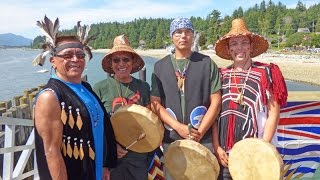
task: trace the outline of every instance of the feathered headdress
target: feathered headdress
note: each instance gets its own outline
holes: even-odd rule
[[[42,33],[45,37],[45,42],[42,46],[43,50],[32,62],[32,63],[34,66],[38,65],[42,66],[44,64],[46,57],[47,54],[49,53],[54,56],[55,54],[55,47],[56,39],[58,32],[59,26],[59,19],[57,18],[54,23],[48,18],[45,16],[43,21],[37,21],[37,26],[39,26]]]
[[[44,64],[46,57],[49,53],[53,56],[54,56],[60,51],[66,48],[71,48],[68,46],[64,46],[64,45],[57,47],[56,44],[56,40],[58,36],[59,23],[59,19],[57,18],[54,23],[48,18],[45,16],[43,21],[37,21],[37,26],[39,26],[42,33],[45,37],[45,42],[42,46],[43,50],[32,62],[34,66],[38,65],[42,66]],[[89,41],[95,39],[94,35],[89,36],[90,26],[86,25],[82,26],[80,25],[80,21],[78,21],[77,26],[77,36],[80,42],[81,43],[74,47],[78,47],[77,48],[81,47],[88,55],[88,57],[89,61],[92,57],[91,49],[88,45]]]
[[[87,52],[89,60],[92,58],[91,48],[88,45],[89,41],[93,40],[97,37],[94,35],[89,36],[89,32],[91,28],[89,25],[87,25],[81,26],[80,23],[82,21],[78,21],[77,24],[77,33],[79,40],[82,44],[85,47],[83,47],[86,52]]]

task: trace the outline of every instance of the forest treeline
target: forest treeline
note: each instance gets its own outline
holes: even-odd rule
[[[245,11],[241,6],[230,15],[222,16],[220,11],[215,9],[205,18],[190,16],[196,31],[201,32],[199,43],[202,49],[206,49],[209,45],[213,45],[219,38],[230,30],[232,20],[238,17],[243,17],[247,23],[248,28],[253,32],[263,35],[268,39],[272,47],[291,47],[297,45],[312,47],[320,47],[320,34],[316,33],[320,31],[320,4],[313,5],[307,8],[305,4],[299,0],[295,9],[290,9],[280,2],[266,1],[263,0],[260,4],[256,4]],[[122,34],[127,34],[132,46],[136,48],[140,47],[150,49],[155,49],[164,48],[171,44],[169,33],[170,23],[173,19],[159,18],[139,18],[129,22],[109,22],[92,24],[90,34],[96,35],[96,39],[89,44],[93,49],[111,48],[115,36]],[[33,48],[39,48],[44,41],[44,37],[38,35],[33,42]],[[59,34],[75,34],[76,26],[73,29],[60,31]],[[296,32],[300,28],[304,28],[304,32]]]

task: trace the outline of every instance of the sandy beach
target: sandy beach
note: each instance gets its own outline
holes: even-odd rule
[[[318,53],[317,55],[313,54],[307,55],[287,54],[283,54],[276,52],[268,52],[252,59],[255,61],[258,61],[268,63],[272,63],[277,64],[280,68],[285,78],[286,79],[295,81],[306,82],[312,84],[320,85],[320,56]],[[151,50],[136,50],[137,53],[143,56],[148,56],[153,57],[159,59],[170,53],[167,49],[153,49]],[[219,58],[214,52],[213,50],[200,51],[200,52],[209,56],[214,60],[219,67],[224,67],[229,65],[233,62]],[[105,53],[109,51],[108,49],[93,50],[96,52]]]

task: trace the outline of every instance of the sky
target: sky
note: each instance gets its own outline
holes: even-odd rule
[[[177,0],[95,0],[11,0],[0,0],[0,34],[11,33],[32,39],[41,34],[40,30],[36,25],[36,21],[42,20],[46,14],[52,21],[58,17],[60,21],[60,29],[69,29],[73,27],[77,21],[81,21],[81,24],[93,24],[103,22],[125,22],[140,18],[168,18],[185,17],[190,18],[191,16],[204,18],[214,10],[220,11],[223,18],[226,15],[232,15],[233,11],[241,7],[245,10],[257,4],[261,4],[261,0]],[[281,2],[288,8],[295,8],[297,4],[298,0],[271,0],[275,3]],[[320,0],[300,0],[308,7],[320,3]],[[266,4],[270,0],[265,0]]]

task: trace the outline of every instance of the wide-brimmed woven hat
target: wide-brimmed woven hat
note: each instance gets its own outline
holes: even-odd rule
[[[102,61],[102,67],[104,71],[108,73],[113,74],[115,73],[112,68],[111,55],[116,52],[128,52],[132,54],[133,56],[133,65],[131,73],[133,73],[137,72],[143,68],[145,63],[144,62],[142,58],[136,53],[130,45],[130,44],[127,37],[125,35],[122,35],[115,37],[113,44],[113,48],[106,54]]]
[[[255,57],[267,51],[267,50],[269,46],[268,41],[263,37],[257,34],[250,32],[247,28],[245,22],[242,18],[237,18],[232,21],[232,26],[230,31],[216,42],[215,47],[216,54],[220,57],[224,59],[232,60],[232,58],[228,51],[228,43],[230,38],[233,37],[242,36],[246,36],[250,38],[250,41],[252,45],[252,47],[250,55],[251,58]]]

